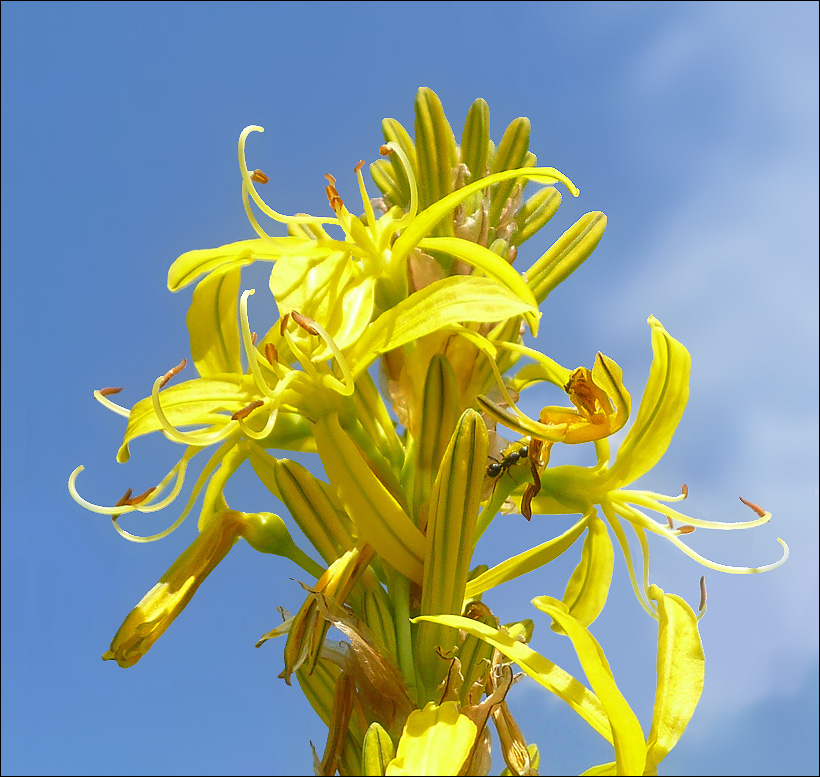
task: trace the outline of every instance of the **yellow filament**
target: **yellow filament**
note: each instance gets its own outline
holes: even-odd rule
[[[99,390],[95,390],[94,395],[95,399],[108,409],[117,414],[126,418],[130,417],[130,410],[112,401],[106,396],[102,394]]]
[[[268,206],[257,192],[246,162],[245,147],[247,137],[252,132],[265,132],[261,126],[251,125],[242,130],[239,138],[238,151],[239,165],[245,187],[253,200],[261,210],[275,221],[286,224],[340,224],[339,220],[335,218],[323,218],[308,216],[288,216],[278,213]]]

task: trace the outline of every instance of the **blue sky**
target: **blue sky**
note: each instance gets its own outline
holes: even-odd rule
[[[235,143],[243,126],[260,123],[267,131],[253,139],[252,163],[272,176],[265,195],[282,211],[325,214],[324,172],[354,197],[353,164],[376,159],[383,116],[412,125],[414,91],[421,85],[436,90],[457,133],[470,102],[483,96],[490,106],[494,139],[519,114],[532,119],[532,147],[541,162],[566,172],[581,189],[528,250],[544,248],[587,210],[607,212],[609,228],[593,258],[548,300],[539,341],[545,351],[568,367],[591,363],[597,349],[619,361],[633,396],[640,395],[652,359],[646,317],[652,313],[693,353],[692,398],[669,454],[642,483],[667,494],[689,483],[688,512],[716,520],[748,520],[738,494],[761,504],[775,514],[771,524],[746,533],[695,533],[692,547],[724,564],[761,565],[778,558],[778,535],[792,546],[790,563],[768,575],[741,577],[708,572],[709,612],[701,627],[707,656],[707,690],[687,734],[662,767],[663,774],[817,774],[817,556],[818,6],[814,3],[388,3],[2,3],[2,773],[311,774],[309,739],[322,749],[324,728],[298,693],[281,682],[281,644],[252,645],[277,619],[275,607],[299,608],[296,567],[238,545],[145,659],[129,671],[99,660],[121,620],[193,537],[194,522],[162,542],[137,546],[118,538],[105,519],[83,511],[67,497],[67,474],[82,463],[81,492],[102,503],[154,483],[177,458],[173,444],[153,438],[134,445],[129,465],[114,462],[124,424],[93,401],[93,388],[123,384],[126,404],[148,395],[152,380],[189,352],[184,322],[190,291],[171,296],[165,287],[166,267],[185,250],[214,246],[252,236],[241,205]],[[655,629],[632,596],[621,562],[616,561],[615,591],[593,631],[605,649],[621,688],[648,727],[654,684]],[[522,682],[514,691],[526,735],[541,746],[545,773],[576,773],[609,757],[602,741],[538,688]],[[576,557],[497,591],[491,605],[505,620],[534,617],[537,648],[570,671],[578,668],[569,649],[528,602],[536,594],[559,595]],[[695,603],[701,567],[658,543],[652,545],[652,579]],[[563,518],[525,527],[520,517],[488,534],[478,553],[516,552],[564,530]],[[240,510],[279,509],[251,478],[238,478],[228,493]],[[264,284],[264,275],[248,272],[245,285]]]

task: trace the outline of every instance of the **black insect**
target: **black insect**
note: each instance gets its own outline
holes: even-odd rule
[[[494,461],[488,464],[486,468],[486,472],[487,476],[494,479],[498,477],[503,473],[523,459],[527,459],[529,452],[528,445],[525,444],[509,453],[499,461]]]

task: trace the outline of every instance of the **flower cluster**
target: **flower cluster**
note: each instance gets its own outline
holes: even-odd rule
[[[178,462],[155,488],[105,507],[88,502],[77,493],[78,467],[68,482],[73,498],[91,511],[111,516],[117,532],[138,543],[160,539],[178,527],[202,495],[197,538],[127,616],[102,658],[130,668],[146,654],[240,537],[256,550],[289,558],[311,577],[302,607],[259,640],[285,636],[283,680],[294,677],[330,732],[323,755],[313,754],[316,774],[487,774],[493,720],[509,774],[537,774],[538,748],[525,740],[507,705],[514,665],[563,700],[614,747],[614,761],[588,773],[650,774],[675,744],[693,713],[703,685],[704,658],[696,623],[705,610],[705,593],[698,611],[650,582],[647,533],[659,535],[708,568],[742,574],[771,570],[786,560],[755,568],[727,567],[699,556],[681,538],[697,528],[738,529],[761,525],[772,516],[754,504],[755,520],[726,524],[695,520],[668,506],[683,499],[629,488],[663,457],[687,403],[690,356],[653,316],[649,320],[654,361],[634,421],[611,461],[608,438],[628,423],[633,406],[617,362],[598,352],[590,367],[568,369],[523,342],[526,331],[537,334],[541,303],[592,253],[605,231],[606,217],[588,212],[521,273],[514,265],[523,246],[548,223],[562,201],[559,185],[577,197],[576,185],[554,168],[539,166],[529,147],[529,120],[512,121],[496,147],[490,139],[488,106],[478,99],[468,112],[459,144],[434,92],[421,88],[415,102],[415,140],[395,119],[382,122],[385,143],[369,171],[382,196],[370,199],[359,162],[355,169],[363,213],[349,211],[329,174],[326,189],[332,217],[280,214],[258,193],[268,176],[247,166],[246,145],[256,125],[242,131],[238,146],[243,203],[256,238],[181,255],[170,268],[167,287],[174,292],[196,282],[187,318],[191,359],[199,377],[169,385],[186,361],[156,379],[151,394],[128,410],[111,400],[118,388],[94,392],[99,402],[128,419],[118,461],[128,461],[131,441],[157,430],[185,448]],[[637,599],[659,625],[656,696],[651,729],[647,735],[621,693],[590,628],[606,604],[614,562],[613,534],[623,553]],[[502,624],[482,599],[484,592],[550,563],[582,538],[581,558],[561,597],[538,596],[531,601],[576,650],[588,687],[530,648],[533,621]],[[492,521],[518,511],[528,520],[555,513],[582,516],[564,533],[488,569],[475,554],[477,542]],[[270,512],[244,513],[229,507],[223,490],[235,471],[247,462],[311,544],[321,566],[295,544],[282,517]],[[177,519],[159,535],[137,536],[120,527],[122,515],[159,511],[179,498],[191,460],[206,450],[208,456]],[[255,262],[271,262],[270,289],[279,315],[265,334],[252,333],[247,315],[254,289],[242,290],[242,269]],[[536,420],[517,407],[521,393],[546,382],[567,406],[545,406]],[[553,445],[593,444],[596,466],[549,466]],[[288,451],[319,453],[326,481],[288,457]],[[287,228],[286,236],[270,236],[256,218],[259,211]],[[634,558],[626,529],[635,532],[641,553]],[[347,637],[337,644],[326,637],[331,625]]]

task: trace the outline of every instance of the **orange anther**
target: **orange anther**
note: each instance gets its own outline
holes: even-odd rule
[[[674,526],[673,522],[671,518],[667,516],[667,521],[668,527],[670,530],[674,530]]]
[[[133,491],[132,488],[128,488],[127,490],[119,500],[115,503],[115,507],[123,506],[129,503],[131,496]]]
[[[135,497],[130,498],[125,504],[132,506],[137,505],[146,500],[156,489],[156,487],[149,487],[146,491],[139,495]]]
[[[264,400],[256,400],[248,405],[244,408],[236,412],[231,416],[231,420],[239,420],[247,417],[254,410],[264,405]]]
[[[301,314],[294,309],[291,313],[293,319],[299,326],[312,335],[317,335],[320,333],[312,326],[315,322],[310,318]]]
[[[280,335],[283,337],[287,326],[290,315],[290,313],[286,313],[280,320]]]
[[[394,150],[385,144],[380,146],[379,151],[380,155],[385,156],[392,154]]]
[[[257,169],[252,172],[250,176],[252,181],[261,184],[267,184],[269,181],[269,177],[262,171]]]
[[[164,387],[171,379],[185,368],[187,364],[187,359],[183,358],[179,364],[170,370],[162,377],[159,387],[160,388]]]
[[[335,185],[336,181],[335,177],[331,174],[330,175],[329,173],[324,175],[325,179],[328,181],[331,186]]]
[[[107,396],[116,394],[122,391],[122,387],[107,387],[100,390],[99,393],[103,396]]]
[[[365,161],[361,160],[354,168],[354,172],[359,173],[365,165]]]
[[[766,510],[759,506],[739,496],[740,501],[741,501],[752,510],[761,517],[766,516]]]
[[[696,527],[689,525],[683,525],[678,529],[678,533],[682,535],[689,534],[693,533],[696,529]]]
[[[251,336],[252,345],[256,346],[255,345],[257,341],[257,333],[252,331]]]
[[[688,497],[689,492],[688,485],[684,483],[681,487],[681,492],[684,497],[684,498]]]
[[[265,355],[270,364],[278,363],[278,352],[275,346],[271,343],[265,343]]]

